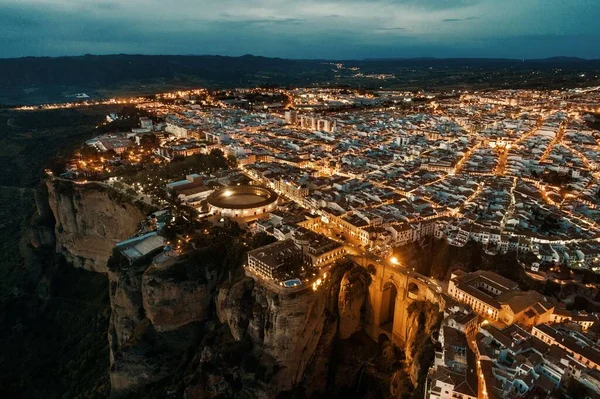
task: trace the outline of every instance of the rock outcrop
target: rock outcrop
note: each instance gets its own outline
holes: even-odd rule
[[[206,321],[210,316],[217,279],[217,267],[211,264],[201,264],[198,257],[184,257],[165,263],[156,264],[152,262],[152,254],[135,262],[131,265],[116,251],[109,262],[109,281],[111,306],[112,310],[109,329],[109,334],[111,369],[110,373],[112,393],[116,396],[141,389],[173,374],[183,355],[195,342],[199,322]]]
[[[217,280],[217,269],[211,266],[192,264],[185,262],[179,262],[166,267],[154,264],[145,271],[142,278],[142,288],[143,306],[146,316],[151,322],[157,331],[167,331],[174,330],[188,323],[203,321],[209,317],[209,308],[212,302]]]
[[[350,334],[362,324],[361,309],[366,298],[369,279],[357,276],[367,273],[358,266],[347,266],[346,271],[332,277],[316,291],[309,288],[294,290],[268,288],[261,283],[246,279],[239,281],[224,292],[218,293],[217,310],[220,320],[228,322],[233,337],[238,340],[248,337],[258,351],[275,362],[277,371],[267,384],[271,395],[290,390],[301,384],[305,386],[307,392],[324,391],[329,357],[343,317],[344,334]],[[348,312],[358,308],[357,317],[350,317]],[[355,291],[351,294],[346,291],[351,284]],[[342,318],[337,304],[345,312]],[[345,287],[343,293],[340,288],[342,284]]]
[[[340,322],[339,323],[339,330],[338,334],[340,339],[346,339],[363,328],[364,313],[367,297],[365,294],[370,283],[370,279],[366,273],[346,273],[341,281],[338,301]]]
[[[111,397],[127,396],[134,392],[140,393],[152,385],[171,377],[180,366],[186,362],[186,354],[196,341],[201,332],[200,326],[196,323],[192,323],[173,331],[163,332],[158,332],[148,319],[143,319],[135,328],[131,337],[113,355],[110,371],[111,391]]]
[[[56,249],[74,266],[97,272],[107,273],[106,265],[115,243],[127,238],[135,233],[146,214],[126,200],[121,199],[109,188],[96,184],[77,185],[71,182],[47,179],[48,203],[55,221]]]
[[[196,250],[187,257],[165,262],[153,261],[154,253],[131,264],[114,249],[114,244],[134,234],[146,213],[109,188],[96,184],[79,185],[57,180],[46,180],[47,199],[41,201],[40,217],[46,221],[27,236],[27,241],[33,248],[54,245],[76,267],[108,274],[111,309],[109,335],[111,395],[125,396],[133,392],[150,393],[154,387],[172,384],[185,398],[235,397],[241,393],[261,398],[275,397],[286,392],[307,396],[336,394],[355,389],[354,385],[385,392],[398,369],[398,350],[389,342],[383,347],[373,342],[365,351],[345,357],[340,355],[340,342],[346,342],[349,347],[367,347],[360,339],[366,339],[365,318],[368,313],[371,276],[364,268],[350,263],[334,266],[324,283],[315,292],[311,287],[286,289],[242,276],[241,270],[229,270],[229,281],[219,284],[226,253],[213,250],[208,257]],[[431,346],[426,341],[436,328],[438,311],[428,304],[414,305],[406,320],[409,330],[404,349],[407,360],[405,371],[413,384],[419,383],[425,363],[421,354]],[[54,236],[47,226],[54,226]]]
[[[248,328],[248,332],[253,343],[261,348],[263,352],[275,359],[279,367],[279,371],[271,383],[272,392],[279,392],[289,390],[302,380],[306,366],[314,354],[324,331],[326,315],[325,310],[328,292],[324,289],[316,292],[307,289],[301,292],[289,294],[284,292],[275,293],[257,284],[253,291],[254,304]]]
[[[429,360],[428,358],[426,364],[422,364],[423,359],[422,354],[427,351],[433,351],[433,343],[431,338],[433,333],[437,334],[443,315],[440,311],[439,306],[430,302],[422,301],[416,301],[409,305],[407,322],[408,330],[407,338],[403,349],[406,356],[406,362],[408,366],[408,374],[413,385],[417,385],[429,366]]]
[[[216,310],[217,316],[220,322],[228,324],[231,333],[235,340],[239,340],[243,339],[246,333],[250,318],[252,316],[253,300],[252,295],[254,287],[254,280],[250,278],[245,278],[229,287],[229,284],[219,288],[216,300]]]
[[[111,306],[111,313],[108,340],[109,338],[111,365],[115,360],[115,354],[119,352],[120,348],[132,337],[135,329],[141,322],[145,318],[144,314],[142,292],[142,276],[147,267],[146,265],[138,265],[126,268],[122,267],[117,268],[111,267],[108,274],[109,280],[109,295]]]

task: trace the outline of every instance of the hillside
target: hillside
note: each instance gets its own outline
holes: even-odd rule
[[[263,85],[286,86],[342,85],[349,86],[419,89],[452,88],[537,87],[567,87],[599,84],[600,61],[561,57],[537,60],[485,59],[440,59],[430,58],[408,59],[376,59],[337,61],[313,60],[296,60],[260,57],[248,55],[240,57],[153,55],[86,55],[77,57],[31,57],[0,60],[0,104],[18,104],[69,101],[78,93],[84,93],[93,98],[103,98],[111,96],[142,95],[179,88],[200,87],[234,87]],[[383,79],[376,78],[377,73],[390,75]],[[338,67],[333,63],[342,63],[344,67]]]

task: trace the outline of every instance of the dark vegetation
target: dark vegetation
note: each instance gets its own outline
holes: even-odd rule
[[[600,114],[590,114],[590,118],[586,121],[586,125],[591,129],[598,130],[600,130]]]
[[[213,173],[220,170],[227,169],[229,166],[227,159],[220,150],[214,150],[209,154],[197,154],[186,157],[176,157],[169,164],[163,165],[152,165],[147,167],[124,169],[120,175],[124,178],[124,182],[128,183],[137,182],[143,185],[150,183],[164,185],[167,181],[185,179],[186,175],[197,173]]]
[[[106,278],[97,274],[76,269],[66,264],[63,258],[55,254],[53,248],[32,248],[26,240],[20,240],[34,211],[34,192],[30,188],[0,188],[1,251],[0,262],[0,397],[105,397],[108,393],[108,347],[106,339],[109,311]]]
[[[109,313],[107,277],[70,267],[54,251],[54,247],[32,247],[30,240],[30,222],[41,222],[49,232],[53,229],[52,220],[32,220],[35,210],[35,192],[46,163],[54,156],[67,153],[80,146],[82,142],[95,134],[95,125],[103,120],[107,112],[118,111],[115,107],[23,112],[0,111],[0,233],[0,244],[2,252],[0,259],[0,397],[47,398],[105,397],[109,394],[107,333]]]
[[[38,184],[43,170],[53,158],[70,154],[84,142],[99,133],[94,127],[104,120],[106,113],[117,111],[115,107],[93,107],[88,108],[34,111],[0,111],[0,163],[2,167],[0,171],[0,185],[23,187],[32,187]]]
[[[0,257],[0,301],[6,300],[22,290],[30,290],[32,287],[28,280],[28,273],[24,266],[25,262],[20,251],[20,239],[22,230],[35,210],[34,193],[32,189],[5,187],[0,187],[0,249],[3,253]]]
[[[139,118],[143,116],[148,116],[147,112],[139,110],[132,106],[116,107],[97,107],[44,111],[33,111],[26,113],[40,117],[47,113],[70,111],[65,117],[72,114],[84,113],[88,112],[93,114],[94,118],[89,120],[89,125],[78,126],[82,133],[78,136],[70,137],[66,140],[58,143],[60,145],[54,152],[54,154],[41,165],[49,169],[57,175],[64,173],[68,162],[73,159],[73,154],[79,154],[83,159],[99,161],[103,155],[116,156],[115,150],[110,150],[103,154],[98,151],[95,147],[88,146],[84,144],[86,140],[99,135],[131,131],[131,129],[139,126]],[[119,119],[109,122],[105,121],[105,115],[109,112],[113,112],[118,113]],[[151,141],[158,140],[154,134],[145,136],[142,140],[143,145],[149,145]],[[106,176],[99,173],[96,175],[87,176],[90,180],[94,179],[107,178]],[[125,173],[132,173],[137,169],[134,168],[122,168]],[[48,138],[55,136],[54,131],[49,131]],[[122,155],[127,156],[127,151]],[[91,109],[96,111],[89,111]]]
[[[10,299],[4,298],[0,302],[0,394],[4,398],[14,397],[33,398],[37,397],[58,398],[99,398],[108,396],[110,388],[108,374],[109,352],[106,332],[109,320],[108,286],[106,277],[98,274],[76,269],[49,253],[47,257],[45,297],[23,293]]]
[[[0,103],[9,104],[54,102],[72,100],[68,95],[83,91],[94,97],[150,94],[154,92],[197,86],[202,87],[225,87],[256,86],[269,87],[318,85],[375,89],[380,87],[413,89],[472,88],[483,89],[507,87],[552,88],[592,86],[597,84],[600,61],[561,57],[542,60],[472,59],[376,59],[343,61],[346,67],[357,67],[365,74],[380,73],[393,74],[393,78],[382,80],[355,77],[355,71],[347,69],[338,70],[325,60],[294,60],[259,57],[248,55],[240,57],[200,56],[87,55],[78,57],[37,58],[32,57],[0,60],[0,89]]]
[[[253,236],[247,233],[239,227],[237,223],[226,223],[222,226],[213,226],[206,222],[195,221],[191,223],[175,223],[168,223],[162,234],[174,244],[184,237],[189,237],[189,243],[182,244],[183,251],[188,253],[190,264],[214,265],[218,266],[219,276],[219,283],[243,276],[242,266],[246,252],[274,242],[274,238],[264,233],[259,233]],[[182,266],[182,273],[188,274],[186,266]]]

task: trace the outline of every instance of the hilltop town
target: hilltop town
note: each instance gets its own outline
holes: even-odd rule
[[[600,325],[596,311],[597,277],[600,272],[600,132],[594,115],[600,112],[600,87],[550,91],[521,90],[409,92],[322,88],[207,90],[188,90],[123,101],[136,107],[126,113],[108,115],[99,135],[87,141],[72,157],[56,160],[46,171],[48,179],[82,186],[95,185],[114,191],[150,209],[138,232],[115,245],[125,265],[150,255],[154,267],[164,267],[207,244],[224,228],[241,229],[256,245],[245,252],[244,274],[272,293],[317,292],[325,286],[340,263],[349,262],[366,270],[372,279],[368,292],[371,308],[365,330],[374,340],[384,338],[399,346],[411,337],[407,321],[412,303],[427,302],[439,307],[441,316],[435,355],[425,377],[425,395],[431,398],[522,397],[586,391],[590,398],[600,396]],[[425,249],[433,241],[466,253],[476,247],[486,259],[515,260],[508,266],[529,282],[515,281],[492,267],[452,267],[432,273],[416,269],[404,254]],[[551,285],[590,291],[585,309],[565,295],[552,295]]]

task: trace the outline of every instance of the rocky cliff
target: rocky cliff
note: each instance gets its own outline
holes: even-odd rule
[[[108,264],[111,308],[112,308],[109,331],[111,369],[110,376],[113,395],[121,395],[144,387],[157,382],[171,375],[182,359],[182,355],[195,343],[199,322],[208,320],[217,280],[217,269],[214,265],[199,262],[197,257],[184,257],[167,262],[157,263],[152,261],[152,254],[131,264],[115,250]]]
[[[123,198],[110,189],[97,184],[77,185],[73,183],[54,179],[45,179],[49,205],[55,221],[56,250],[65,256],[68,261],[75,266],[96,272],[107,273],[106,265],[115,243],[124,239],[135,233],[146,214]]]
[[[131,264],[114,247],[115,242],[125,239],[135,232],[145,213],[109,189],[99,185],[79,185],[56,181],[46,181],[48,208],[39,210],[40,215],[54,223],[56,249],[77,267],[108,274],[111,313],[108,334],[110,357],[111,396],[159,397],[176,392],[178,397],[195,398],[240,397],[272,398],[280,395],[321,396],[390,394],[401,390],[392,386],[394,380],[419,385],[430,353],[439,312],[427,304],[414,305],[409,315],[409,337],[404,348],[407,362],[399,361],[404,355],[389,342],[375,343],[364,332],[371,277],[364,268],[350,263],[336,265],[322,286],[317,289],[284,289],[245,277],[240,268],[247,244],[240,244],[240,232],[223,232],[201,250],[192,251],[185,257],[159,261],[151,254]],[[53,235],[41,228],[27,237],[33,246],[52,244]]]
[[[438,305],[430,302],[422,301],[415,301],[410,304],[408,310],[408,318],[407,323],[408,329],[407,338],[403,348],[406,358],[407,368],[407,372],[413,385],[418,386],[422,384],[427,370],[433,361],[434,351],[434,341],[432,337],[437,337],[443,316]]]
[[[341,281],[338,298],[339,314],[340,321],[339,326],[339,339],[347,339],[355,333],[363,328],[367,297],[366,293],[370,280],[365,273],[355,273],[345,273]]]
[[[144,273],[142,277],[142,290],[143,306],[145,314],[157,331],[170,331],[192,322],[206,320],[209,316],[209,306],[212,302],[215,288],[217,283],[217,269],[211,265],[202,265],[186,262],[180,262],[165,266],[153,263]]]
[[[270,396],[302,385],[308,394],[325,390],[329,359],[336,338],[346,338],[362,328],[363,319],[362,315],[370,279],[365,270],[358,266],[346,265],[335,272],[317,291],[307,288],[300,290],[291,290],[270,288],[249,278],[244,279],[227,288],[221,289],[217,298],[217,313],[220,320],[228,323],[233,337],[238,340],[247,338],[252,342],[254,349],[273,361],[276,371],[267,384]]]

